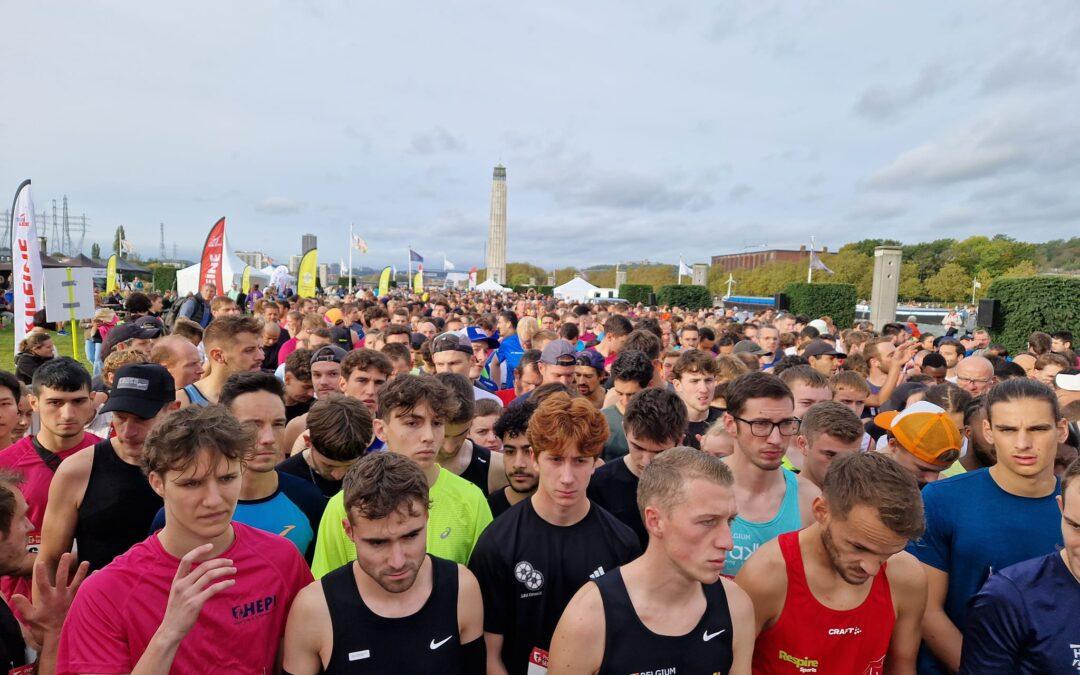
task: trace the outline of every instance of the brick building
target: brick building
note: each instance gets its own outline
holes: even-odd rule
[[[808,260],[809,251],[804,244],[797,250],[783,249],[773,249],[713,256],[710,263],[714,266],[719,266],[722,271],[727,272],[738,270],[752,270],[760,266],[779,261],[796,262]],[[828,248],[824,247],[821,251],[822,255],[828,253]]]

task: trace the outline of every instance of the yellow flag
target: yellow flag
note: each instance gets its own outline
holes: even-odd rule
[[[312,249],[306,253],[302,259],[298,269],[298,293],[299,297],[308,298],[313,298],[316,294],[316,282],[318,270],[317,249]]]
[[[419,294],[423,293],[423,283],[422,272],[418,271],[414,276],[413,285],[413,292]]]
[[[106,277],[106,293],[114,293],[117,289],[117,256],[114,254],[109,257],[107,264]]]
[[[245,265],[242,277],[241,289],[244,294],[248,294],[250,290],[251,282],[250,278],[251,270],[252,269],[249,265]]]
[[[391,267],[388,266],[381,272],[378,289],[378,296],[381,297],[385,295],[389,292],[389,288],[391,273]]]

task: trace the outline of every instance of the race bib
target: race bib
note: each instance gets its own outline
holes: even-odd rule
[[[535,646],[529,656],[529,661],[527,671],[527,675],[546,675],[548,671],[548,652]]]

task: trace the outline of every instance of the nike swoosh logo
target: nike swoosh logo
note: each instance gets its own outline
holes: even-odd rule
[[[720,635],[726,631],[726,629],[721,629],[721,630],[711,634],[705,629],[703,636],[703,641],[707,642]]]
[[[297,527],[294,525],[287,525],[278,535],[283,537],[287,536],[289,532],[290,532]]]
[[[451,640],[452,636],[449,636],[438,642],[436,642],[433,638],[430,643],[430,649],[433,650],[437,649],[450,640]]]
[[[480,463],[487,463],[487,460],[483,459],[478,457],[477,460]]]

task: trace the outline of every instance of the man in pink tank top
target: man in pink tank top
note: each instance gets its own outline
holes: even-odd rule
[[[903,551],[909,540],[920,537],[925,527],[921,499],[915,479],[893,459],[878,453],[857,453],[834,460],[826,475],[820,496],[812,503],[815,523],[803,530],[784,534],[760,547],[734,579],[750,596],[754,604],[758,635],[753,658],[753,673],[761,675],[803,673],[858,675],[883,675],[887,665],[890,673],[914,674],[926,593],[925,575],[915,558]]]

